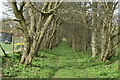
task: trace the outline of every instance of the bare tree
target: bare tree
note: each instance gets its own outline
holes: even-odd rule
[[[55,15],[54,14],[60,6],[62,2],[45,2],[43,5],[42,9],[40,11],[40,7],[39,10],[33,5],[36,5],[30,2],[21,2],[20,4],[20,8],[18,8],[17,2],[14,2],[14,0],[11,0],[11,4],[13,12],[17,20],[19,21],[20,25],[19,30],[20,28],[23,32],[25,40],[25,49],[20,62],[20,63],[24,64],[23,63],[26,65],[31,63],[33,57],[37,54],[40,47],[41,42],[45,35],[47,30],[48,29],[50,24],[52,23],[50,22],[54,19]],[[25,8],[28,12],[29,20],[30,21],[28,26],[27,21],[24,16],[25,16],[24,13]],[[40,14],[39,17],[39,19],[37,18],[38,16],[37,17],[36,12]]]

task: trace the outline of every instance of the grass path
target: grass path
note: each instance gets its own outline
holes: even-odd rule
[[[53,50],[54,54],[58,55],[56,56],[57,60],[58,61],[54,62],[56,66],[56,71],[54,71],[54,75],[50,76],[53,78],[81,78],[79,77],[84,78],[89,77],[87,78],[93,77],[97,77],[98,75],[98,78],[101,74],[101,77],[106,77],[107,73],[106,71],[105,73],[104,67],[102,72],[102,69],[99,67],[103,67],[101,66],[105,67],[105,69],[110,67],[106,65],[101,65],[105,63],[100,62],[102,63],[94,63],[94,59],[90,57],[91,56],[87,54],[86,56],[84,53],[80,53],[75,51],[69,47],[68,46],[66,43],[61,43],[60,46],[59,46]],[[97,67],[99,71],[97,73]],[[117,70],[117,67],[116,68]]]
[[[70,78],[75,77],[76,74],[74,68],[75,70],[76,65],[80,64],[78,63],[80,62],[77,62],[78,55],[77,57],[78,53],[77,53],[73,50],[66,45],[68,44],[62,44],[57,48],[55,49],[54,53],[57,54],[58,54],[57,59],[56,66],[58,70],[56,70],[56,71],[52,77],[55,78],[66,78],[70,77],[68,78],[72,77]]]
[[[20,60],[20,56],[17,54],[13,56],[12,54],[11,58],[4,58],[3,62],[3,70],[4,76],[10,77],[21,78],[114,78],[118,77],[118,62],[113,63],[108,65],[109,61],[105,63],[103,62],[97,61],[99,62],[95,62],[96,59],[91,57],[89,52],[84,53],[80,52],[77,52],[69,47],[67,44],[67,43],[64,42],[59,45],[59,46],[54,48],[53,50],[49,50],[45,52],[46,51],[39,51],[39,56],[34,58],[32,62],[31,66],[29,66],[25,67],[24,65],[20,64],[15,64],[18,63]]]

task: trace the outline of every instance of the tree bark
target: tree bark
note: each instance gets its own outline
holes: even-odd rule
[[[92,57],[95,57],[97,53],[97,48],[96,43],[97,45],[96,40],[96,33],[97,21],[96,23],[97,17],[97,2],[93,2],[92,5],[93,5],[92,12],[92,30],[91,41],[92,53]]]
[[[94,32],[92,32],[92,40],[91,38],[92,42],[91,40],[92,50],[92,57],[95,57],[97,53],[96,40],[96,33]]]

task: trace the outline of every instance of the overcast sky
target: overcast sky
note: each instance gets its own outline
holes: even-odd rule
[[[6,9],[4,9],[4,6],[1,0],[0,2],[0,20],[3,16],[2,12]]]

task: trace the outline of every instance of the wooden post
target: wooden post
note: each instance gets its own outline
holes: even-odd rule
[[[14,36],[12,36],[12,52],[14,55]]]

